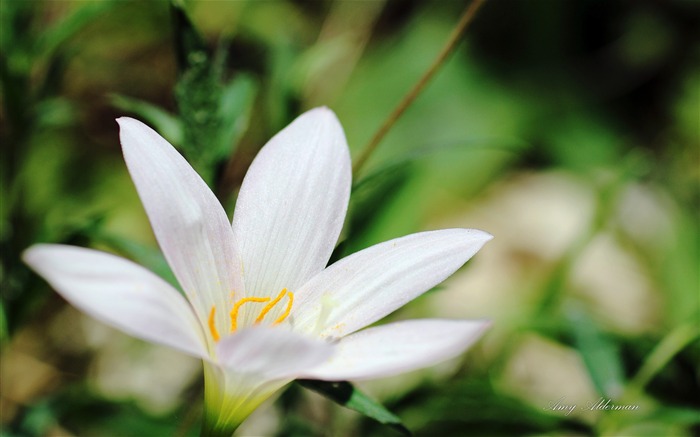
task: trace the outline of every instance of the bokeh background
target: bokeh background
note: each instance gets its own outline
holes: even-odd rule
[[[552,435],[688,436],[700,434],[699,254],[700,170],[700,7],[692,0],[651,1],[511,0],[487,2],[452,57],[396,124],[355,179],[351,209],[340,250],[344,255],[387,239],[422,230],[449,227],[474,227],[490,231],[496,238],[452,278],[390,317],[490,318],[492,330],[464,357],[418,372],[357,385],[385,405],[419,436]],[[201,412],[201,365],[194,359],[123,335],[73,309],[18,260],[22,250],[36,242],[66,243],[98,248],[129,257],[170,278],[120,154],[115,117],[128,114],[149,122],[178,147],[205,177],[230,212],[244,171],[264,142],[306,108],[328,104],[339,115],[355,158],[397,103],[431,64],[468,3],[460,1],[196,1],[42,1],[5,0],[1,1],[2,171],[0,231],[2,254],[0,433],[4,436],[197,436]],[[255,413],[239,432],[249,436],[388,436],[401,434],[294,384],[278,399]],[[632,411],[597,411],[586,408],[600,399],[638,407]],[[559,401],[579,406],[571,415],[549,408]]]

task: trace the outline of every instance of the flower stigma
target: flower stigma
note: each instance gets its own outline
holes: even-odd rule
[[[240,309],[244,304],[249,302],[258,303],[262,303],[270,301],[269,297],[247,297],[241,299],[235,303],[230,313],[231,325],[230,332],[234,332],[237,328],[237,322],[238,314]]]
[[[274,299],[270,297],[246,297],[241,299],[234,303],[230,313],[231,323],[230,333],[234,333],[238,328],[238,315],[241,307],[247,303],[267,303],[253,323],[256,325],[261,324],[265,317],[286,295],[288,299],[285,309],[280,316],[278,316],[272,324],[274,326],[283,322],[289,315],[293,306],[294,294],[284,287]],[[216,305],[213,305],[210,311],[208,321],[208,326],[212,337],[215,342],[220,341],[220,335],[216,327]]]

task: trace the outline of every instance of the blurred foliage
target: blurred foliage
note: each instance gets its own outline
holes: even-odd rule
[[[697,435],[700,431],[700,276],[700,64],[700,7],[690,0],[649,1],[531,0],[487,3],[457,51],[391,131],[354,183],[349,217],[334,259],[387,239],[432,227],[481,227],[497,236],[461,273],[389,318],[428,316],[494,318],[494,329],[463,359],[404,376],[363,384],[362,391],[329,394],[381,421],[405,426],[418,436],[517,435]],[[0,3],[0,77],[2,81],[0,221],[1,260],[0,341],[1,347],[0,434],[10,436],[61,435],[195,435],[201,415],[201,375],[182,363],[104,328],[75,313],[20,262],[20,252],[36,241],[97,247],[134,259],[173,283],[172,274],[159,252],[120,155],[115,117],[130,114],[152,125],[186,155],[231,212],[245,170],[263,143],[305,109],[325,103],[338,113],[355,157],[400,99],[431,64],[466,2],[376,0],[371,2],[286,0],[270,1],[5,1]],[[259,412],[240,435],[316,436],[401,435],[394,430],[292,385],[275,405]],[[635,411],[582,411],[600,398],[638,407]],[[579,405],[575,415],[551,409],[559,399]],[[156,382],[157,362],[167,362],[172,381]],[[122,382],[116,391],[109,378]]]

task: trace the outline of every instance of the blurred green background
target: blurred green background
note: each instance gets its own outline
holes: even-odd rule
[[[389,318],[436,317],[493,319],[493,328],[466,356],[432,368],[357,386],[392,409],[417,436],[550,435],[690,436],[700,434],[700,312],[699,308],[700,212],[700,9],[695,1],[508,0],[487,2],[451,58],[391,131],[355,179],[351,207],[339,252],[347,254],[387,239],[422,230],[450,227],[480,227],[496,237],[456,275]],[[22,250],[35,242],[54,242],[93,247],[122,254],[169,278],[121,156],[115,117],[129,114],[153,125],[186,155],[231,212],[244,171],[265,141],[305,109],[326,104],[338,113],[355,159],[397,103],[433,61],[467,4],[461,1],[189,1],[43,1],[0,1],[2,69],[2,171],[0,231],[2,254],[0,433],[4,436],[190,436],[198,433],[201,410],[201,366],[196,360],[125,336],[75,311],[18,260]],[[251,436],[385,436],[399,433],[293,384],[278,400],[256,412],[238,433]],[[637,408],[631,411],[599,411],[588,407],[602,399]],[[579,407],[571,414],[551,408],[558,402]]]

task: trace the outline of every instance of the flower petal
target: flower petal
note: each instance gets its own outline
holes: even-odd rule
[[[448,229],[414,234],[379,244],[346,257],[330,266],[298,290],[294,317],[295,329],[316,332],[323,336],[343,337],[382,318],[446,279],[475,254],[492,236],[486,232],[470,229]]]
[[[218,365],[209,365],[205,362],[205,428],[216,432],[216,435],[229,435],[255,408],[306,369],[315,367],[327,359],[333,352],[334,346],[326,342],[304,337],[284,329],[257,326],[238,331],[222,339],[216,346]]]
[[[399,322],[371,328],[358,332],[340,340],[336,346],[336,350],[331,359],[301,376],[324,380],[357,380],[389,376],[429,366],[456,356],[462,353],[481,336],[491,323],[484,321],[436,320],[426,319]]]
[[[207,185],[176,150],[151,128],[134,119],[123,117],[117,120],[121,128],[120,135],[125,161],[150,220],[157,239],[170,266],[202,321],[206,320],[213,305],[226,309],[230,293],[243,290],[240,261],[235,251],[233,236],[225,211]],[[228,322],[219,317],[220,329],[224,329]]]
[[[197,357],[208,357],[200,325],[187,301],[166,282],[146,269],[125,259],[103,252],[71,246],[42,244],[33,246],[24,252],[22,260],[49,282],[54,289],[71,304],[93,317],[138,338],[166,345]]]
[[[263,297],[277,294],[283,287],[293,291],[325,267],[337,241],[347,209],[351,182],[351,173],[349,151],[341,125],[332,111],[326,108],[317,108],[303,114],[275,136],[263,147],[250,167],[241,187],[233,219],[233,229],[243,263],[247,295]]]
[[[257,378],[263,380],[270,380],[284,378],[293,378],[304,370],[317,365],[328,359],[332,355],[334,348],[332,344],[315,339],[308,338],[284,329],[261,327],[253,327],[235,333],[221,340],[217,345],[217,355],[221,366],[247,378]]]

